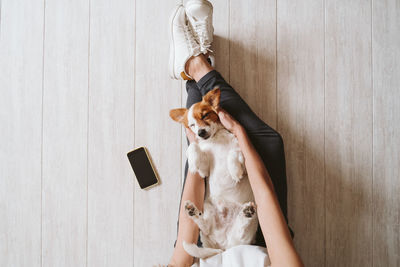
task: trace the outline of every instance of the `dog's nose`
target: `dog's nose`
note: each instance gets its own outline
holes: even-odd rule
[[[203,137],[205,137],[207,134],[206,130],[202,129],[198,130],[198,136]]]

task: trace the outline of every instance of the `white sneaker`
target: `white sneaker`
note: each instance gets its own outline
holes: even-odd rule
[[[212,21],[213,11],[213,6],[209,1],[205,0],[188,0],[185,6],[186,14],[192,27],[195,37],[201,47],[201,52],[205,54],[208,52],[212,52],[210,48],[213,40],[213,36],[214,30]]]
[[[170,47],[169,70],[171,78],[175,79],[179,79],[188,80],[192,79],[185,71],[185,64],[192,56],[196,56],[201,54],[200,46],[195,39],[184,9],[183,5],[178,5],[171,15],[170,20]]]

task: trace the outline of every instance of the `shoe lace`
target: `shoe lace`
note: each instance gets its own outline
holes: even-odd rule
[[[184,25],[183,26],[183,30],[185,37],[188,42],[186,43],[188,44],[191,51],[192,52],[193,52],[199,48],[199,45],[195,39],[194,36],[192,29],[190,28],[188,24]]]
[[[204,21],[196,21],[193,26],[194,30],[198,37],[200,45],[205,49],[211,52],[213,51],[210,48],[211,45],[210,40],[211,38],[207,35],[209,35],[209,31],[207,25],[208,24]]]

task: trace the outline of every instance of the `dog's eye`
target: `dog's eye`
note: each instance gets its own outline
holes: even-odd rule
[[[188,126],[191,128],[195,126],[196,125],[192,124]]]
[[[204,119],[211,113],[209,112],[207,112],[207,113],[203,115],[201,119],[203,120]]]

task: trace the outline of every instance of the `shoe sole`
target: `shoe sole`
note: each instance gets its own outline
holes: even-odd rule
[[[184,8],[183,5],[179,4],[178,4],[173,11],[170,17],[169,22],[169,28],[170,26],[169,32],[170,46],[169,65],[169,73],[171,78],[175,79],[179,79],[179,78],[175,76],[175,65],[174,67],[175,61],[175,47],[173,35],[173,26],[174,28],[173,22],[176,16],[176,15],[180,8]]]

